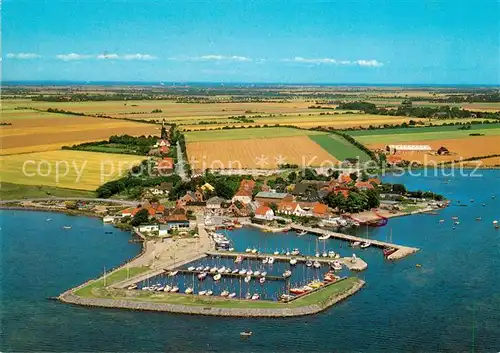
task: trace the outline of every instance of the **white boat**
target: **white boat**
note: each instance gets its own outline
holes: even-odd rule
[[[204,280],[206,278],[207,274],[208,273],[203,272],[199,274],[198,275],[198,279],[200,280]]]
[[[214,275],[213,279],[216,281],[219,281],[221,278],[222,277],[221,274],[218,274]]]
[[[226,290],[225,290],[221,292],[221,296],[223,297],[227,297],[229,294],[230,293]]]
[[[371,246],[371,242],[364,242],[359,246],[362,248],[367,248]]]
[[[252,274],[256,277],[260,276],[261,272],[260,274],[260,271],[256,270],[258,271],[256,271]]]
[[[233,270],[232,273],[233,274],[237,274],[239,272],[239,268],[238,270],[237,268]]]
[[[320,253],[318,252],[316,252],[315,255],[315,257],[320,257]]]
[[[306,235],[307,233],[307,231],[305,230],[302,231],[297,233],[298,236]]]
[[[359,247],[361,244],[361,242],[359,241],[355,241],[351,243],[351,247]]]
[[[317,239],[322,240],[326,240],[330,238],[330,235],[328,234],[321,236]]]
[[[246,273],[246,269],[243,269],[239,271],[240,276],[241,275],[245,275]]]
[[[268,262],[268,264],[273,264],[275,260],[274,257],[269,257]]]
[[[226,268],[224,266],[220,268],[217,270],[218,273],[221,274],[225,272]]]
[[[269,258],[267,257],[263,259],[262,262],[263,264],[267,264],[269,260]]]
[[[251,293],[247,293],[245,296],[245,300],[246,298],[247,300],[251,299],[252,296]]]
[[[141,290],[146,291],[147,291],[151,288],[147,286],[143,287],[142,286]]]
[[[229,248],[230,253],[231,252],[234,252],[235,250],[235,249],[231,247],[232,248]]]
[[[247,275],[244,279],[245,283],[249,283],[251,279],[251,276]]]
[[[231,292],[228,296],[228,298],[233,298],[237,295],[236,294],[234,291],[232,294]]]
[[[293,258],[292,259],[291,258],[289,262],[291,266],[292,264],[292,266],[297,264],[297,259]]]
[[[351,258],[351,262],[354,263],[356,263],[357,259],[356,255],[354,253]]]
[[[445,222],[445,220],[444,219],[440,219],[439,222],[441,224]]]
[[[130,290],[137,289],[138,285],[137,287],[137,284],[132,284],[134,285],[131,285],[126,289]]]
[[[243,337],[250,337],[252,335],[252,331],[243,331],[245,332],[240,332],[240,336]]]
[[[175,276],[179,273],[178,272],[177,269],[176,271],[173,271],[169,272],[168,276],[172,276],[170,277]]]
[[[175,293],[179,291],[179,287],[175,286],[171,289],[171,291],[169,292]]]
[[[264,272],[261,272],[261,277],[263,277],[267,276],[267,272],[266,271],[262,271]]]
[[[189,287],[184,291],[186,295],[187,294],[192,294],[193,292],[193,288]]]
[[[224,272],[224,273],[228,274],[232,273],[232,270],[230,268],[226,268]]]
[[[323,252],[322,255],[322,257],[328,257],[328,253],[327,252]]]
[[[210,269],[209,272],[212,273],[216,273],[218,270],[218,268],[216,267],[214,267]]]
[[[260,297],[258,293],[256,293],[252,295],[251,300],[256,300],[260,299]]]
[[[307,260],[306,262],[306,266],[309,267],[310,267],[314,264],[313,263],[311,260]]]
[[[157,287],[156,290],[157,291],[164,291],[164,286],[159,286],[161,287]]]
[[[248,253],[249,253],[253,250],[250,248],[246,248],[245,252]]]
[[[328,253],[328,257],[332,258],[335,257],[335,252],[333,251],[329,251]]]
[[[194,266],[190,266],[189,268],[188,266],[188,271],[194,271],[195,269],[195,267]]]
[[[285,255],[288,256],[290,256],[291,255],[289,251],[286,251]]]
[[[249,270],[247,270],[246,274],[250,276],[254,273],[253,272],[250,268]]]
[[[172,286],[168,285],[166,285],[164,289],[164,292],[170,292],[172,290]]]
[[[290,270],[288,270],[283,273],[283,277],[286,278],[290,277],[292,273]]]
[[[334,270],[339,271],[337,270],[342,270],[342,264],[338,261],[334,261],[332,265],[331,263],[331,266]]]
[[[260,284],[264,284],[266,280],[266,278],[265,277],[261,277],[259,280]]]
[[[211,290],[207,290],[206,295],[207,296],[211,296],[213,293],[213,291]]]
[[[63,226],[63,230],[64,229],[68,230],[72,228],[71,226]]]
[[[315,268],[320,268],[321,266],[321,265],[318,261],[314,261],[313,266]]]
[[[273,253],[275,256],[280,254],[279,251],[276,251]]]
[[[253,254],[256,254],[257,253],[257,249],[255,248],[251,250],[252,255]]]
[[[296,248],[295,249],[294,248],[290,254],[293,256],[298,256],[300,254],[300,250]]]
[[[335,258],[334,256],[335,259],[340,259],[340,257],[341,257],[339,253],[335,254]]]
[[[203,268],[204,273],[205,272],[209,272],[210,271],[210,267],[208,266],[207,266]]]
[[[48,222],[52,220],[51,218],[47,218],[46,221]]]
[[[198,271],[203,271],[203,266],[198,266],[198,268],[197,266],[195,270]]]
[[[207,291],[205,290],[203,290],[199,292],[198,295],[202,295],[200,296],[206,295]]]

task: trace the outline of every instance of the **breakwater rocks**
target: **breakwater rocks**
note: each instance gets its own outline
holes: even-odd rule
[[[73,291],[68,291],[60,295],[58,298],[61,302],[92,307],[117,308],[121,308],[131,310],[166,312],[179,314],[236,317],[265,317],[274,318],[302,316],[315,314],[325,310],[337,303],[354,294],[364,286],[365,282],[359,279],[352,287],[342,294],[326,299],[320,303],[297,307],[289,307],[277,308],[225,308],[213,307],[206,305],[185,305],[179,304],[157,303],[143,301],[122,299],[80,297],[74,294]]]

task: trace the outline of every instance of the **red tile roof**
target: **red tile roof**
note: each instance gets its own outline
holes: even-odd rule
[[[316,203],[313,209],[313,214],[323,215],[327,213],[328,211],[328,206],[322,203]]]
[[[295,211],[298,205],[296,202],[293,202],[283,201],[278,204],[278,210],[282,211],[286,211],[291,212]]]
[[[388,155],[386,159],[387,161],[388,162],[392,164],[393,163],[397,163],[402,161],[402,157],[400,156],[392,155]]]
[[[352,179],[349,175],[345,174],[341,174],[339,177],[340,183],[349,183],[353,180]]]
[[[357,188],[374,189],[374,187],[370,182],[366,182],[361,181],[357,182],[356,181],[355,187]]]
[[[368,182],[373,184],[380,185],[382,183],[380,179],[378,178],[370,178],[369,177]]]
[[[259,206],[255,211],[255,215],[260,215],[265,216],[268,211],[272,211],[273,210],[269,207],[265,206]]]
[[[173,158],[169,157],[164,157],[162,160],[157,162],[157,168],[160,169],[173,169],[174,167],[174,162]]]
[[[251,197],[256,183],[255,182],[253,179],[247,180],[245,179],[241,181],[240,186],[238,190],[235,195],[236,196],[247,196]]]

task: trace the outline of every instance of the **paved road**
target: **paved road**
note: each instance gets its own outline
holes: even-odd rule
[[[0,204],[4,204],[12,202],[38,201],[73,201],[80,200],[78,201],[99,202],[106,202],[133,206],[137,205],[138,201],[129,201],[112,199],[92,198],[67,197],[66,197],[50,197],[46,198],[32,198],[12,200],[0,200]]]
[[[185,162],[184,157],[179,143],[178,141],[176,145],[177,153],[177,159],[176,172],[180,177],[183,181],[188,181],[189,179],[186,173],[184,168]]]

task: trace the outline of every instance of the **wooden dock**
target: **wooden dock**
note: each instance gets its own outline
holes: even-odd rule
[[[394,253],[388,256],[388,260],[394,260],[402,258],[419,251],[419,248],[409,247],[381,241],[373,239],[369,239],[363,238],[341,233],[334,232],[322,229],[316,228],[307,227],[300,225],[296,224],[292,224],[291,228],[295,230],[305,231],[322,236],[327,235],[331,237],[351,242],[370,242],[372,246],[383,248],[393,248],[398,249]]]

